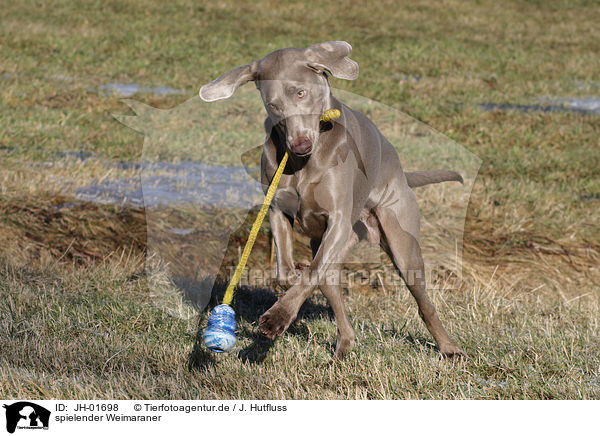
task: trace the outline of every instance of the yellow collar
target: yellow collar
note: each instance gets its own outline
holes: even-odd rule
[[[331,121],[331,120],[339,118],[341,116],[341,112],[337,109],[329,109],[324,112],[324,114],[320,117],[320,121],[327,122]]]

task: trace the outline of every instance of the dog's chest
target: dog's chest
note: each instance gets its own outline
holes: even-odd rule
[[[285,214],[294,219],[305,233],[312,238],[320,239],[325,231],[327,222],[327,214],[325,208],[321,205],[315,192],[319,185],[316,181],[309,181],[300,179],[297,177],[291,177],[286,180],[282,179],[283,185],[278,190],[273,202],[275,206]]]
[[[315,193],[314,186],[310,186],[300,191],[298,211],[295,218],[305,234],[314,239],[321,239],[327,227],[327,212],[317,200]]]

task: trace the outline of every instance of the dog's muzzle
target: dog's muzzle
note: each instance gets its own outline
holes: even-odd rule
[[[309,138],[304,136],[300,136],[293,141],[291,145],[291,149],[293,153],[299,156],[305,156],[309,154],[312,150],[313,145]]]

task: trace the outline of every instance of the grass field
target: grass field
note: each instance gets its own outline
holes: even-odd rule
[[[599,112],[482,110],[481,104],[539,105],[556,98],[600,98],[600,9],[593,1],[447,1],[379,2],[364,7],[349,1],[298,3],[259,1],[253,3],[151,0],[136,2],[3,2],[0,14],[0,398],[289,399],[600,399],[600,117]],[[333,80],[333,87],[373,100],[429,125],[482,159],[467,210],[464,233],[463,276],[459,285],[430,293],[445,325],[470,358],[461,362],[442,361],[417,313],[416,305],[404,287],[360,286],[349,288],[346,300],[357,335],[356,347],[343,362],[332,361],[336,327],[325,299],[318,292],[304,305],[298,320],[274,343],[258,334],[257,319],[275,300],[271,289],[244,287],[237,296],[238,347],[228,355],[208,355],[197,342],[206,322],[206,312],[182,300],[177,285],[159,269],[147,269],[148,229],[163,219],[139,207],[81,202],[72,192],[91,181],[140,176],[138,171],[117,163],[135,163],[149,156],[143,135],[117,122],[111,114],[134,115],[119,95],[103,91],[108,83],[136,83],[145,88],[130,98],[161,109],[175,109],[195,97],[200,86],[225,72],[283,47],[302,47],[325,40],[346,40],[355,47],[351,57],[361,65],[358,81]],[[260,124],[230,131],[228,136],[211,136],[211,118],[195,139],[206,148],[180,150],[182,159],[209,156],[212,163],[231,165],[232,145],[241,139],[260,144]],[[251,223],[252,213],[231,239],[223,265],[235,262]],[[265,223],[249,266],[260,267],[269,257],[269,227]],[[238,217],[217,210],[203,216],[200,225],[208,229]],[[298,260],[307,260],[306,238],[297,234]],[[168,87],[183,91],[163,96],[146,88]],[[424,230],[435,241],[441,231],[434,224]],[[174,209],[168,215],[184,221],[187,211]],[[170,148],[155,151],[160,160],[172,157]],[[191,235],[184,240],[189,247],[202,243]],[[391,266],[384,261],[377,267],[384,271]]]

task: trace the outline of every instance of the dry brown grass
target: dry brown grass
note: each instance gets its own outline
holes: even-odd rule
[[[586,2],[419,2],[403,5],[385,1],[366,6],[348,2],[314,2],[307,5],[258,3],[240,8],[239,2],[129,3],[109,2],[98,8],[73,3],[4,5],[0,30],[0,357],[0,396],[20,398],[288,398],[600,399],[600,296],[599,121],[594,114],[480,111],[480,103],[538,104],[543,97],[597,96],[599,63],[598,10]],[[397,146],[407,169],[421,168],[439,153],[444,164],[453,145],[399,111],[403,111],[451,138],[482,159],[465,220],[462,281],[453,270],[439,270],[431,296],[446,326],[471,359],[454,363],[441,360],[404,285],[373,280],[349,288],[345,297],[358,338],[356,347],[344,362],[331,362],[336,327],[326,300],[315,293],[288,332],[274,343],[258,334],[257,319],[276,298],[270,288],[242,286],[235,300],[239,329],[236,352],[226,355],[209,355],[198,342],[206,323],[202,280],[193,270],[214,268],[223,278],[227,267],[236,263],[254,213],[174,208],[149,211],[84,203],[73,197],[75,190],[95,180],[140,176],[133,170],[117,169],[114,162],[144,159],[189,159],[239,166],[242,153],[260,143],[262,111],[251,88],[253,110],[240,109],[235,101],[211,107],[210,116],[191,117],[201,106],[192,99],[201,84],[274,49],[342,38],[354,44],[353,58],[361,65],[361,78],[353,82],[334,81],[334,86],[384,103],[378,104],[344,95],[376,120]],[[453,244],[447,229],[455,225],[443,214],[457,204],[457,187],[419,189],[418,196],[426,216],[422,234],[430,262],[444,264]],[[110,114],[134,115],[118,97],[99,94],[98,85],[120,81],[190,90],[187,96],[136,95],[148,105],[173,110],[138,112],[133,125],[154,116],[156,135],[142,146],[142,135],[117,123]],[[384,276],[392,266],[375,251],[360,245],[347,266],[357,278],[367,268]],[[271,261],[268,225],[263,226],[249,268],[264,268]],[[224,253],[205,249],[225,222],[236,228]],[[296,234],[297,261],[309,261],[306,236]],[[61,157],[64,151],[93,152],[95,157],[84,162]],[[198,229],[177,239],[160,239],[172,227]],[[241,25],[236,17],[241,10],[252,18]],[[224,291],[220,281],[210,304]],[[431,154],[429,146],[447,146]],[[189,280],[172,280],[177,272]]]

